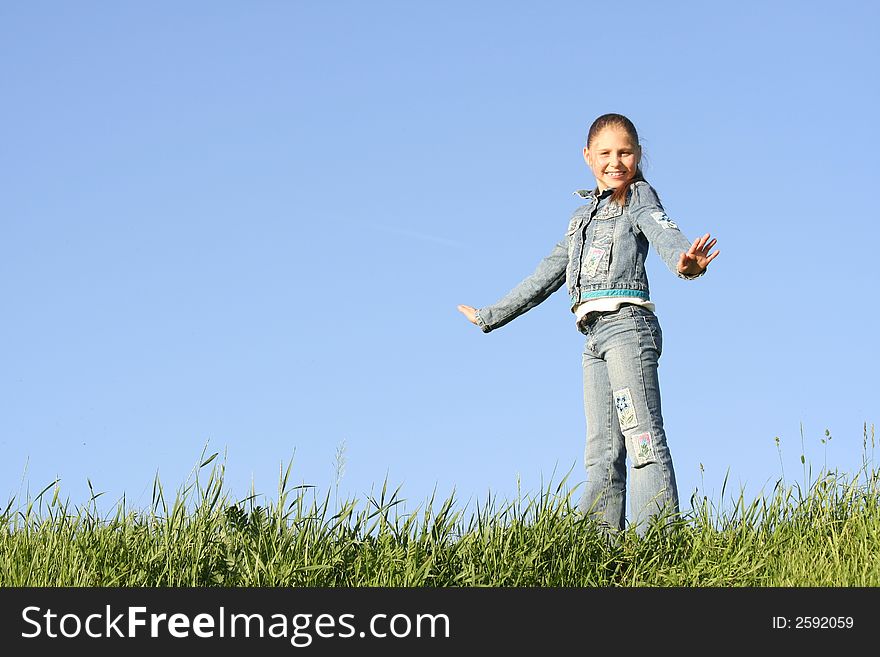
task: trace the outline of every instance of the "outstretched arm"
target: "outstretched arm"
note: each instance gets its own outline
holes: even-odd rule
[[[502,298],[494,304],[477,309],[467,305],[459,305],[458,310],[463,313],[468,320],[475,324],[484,332],[488,332],[504,325],[541,303],[564,284],[568,258],[567,235],[555,245],[551,253],[541,260],[534,272],[523,280]]]
[[[648,183],[636,183],[633,187],[630,212],[635,225],[647,238],[671,271],[681,278],[692,279],[705,274],[708,265],[720,252],[709,253],[716,243],[716,239],[711,239],[708,233],[690,243],[677,226],[667,215],[654,189]]]

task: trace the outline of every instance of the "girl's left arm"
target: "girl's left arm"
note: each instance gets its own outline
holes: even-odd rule
[[[641,182],[633,185],[630,201],[630,215],[637,229],[642,232],[656,249],[663,260],[671,271],[681,278],[692,279],[704,275],[709,264],[720,252],[709,253],[716,243],[715,239],[708,233],[690,242],[666,213],[655,191],[648,183]]]

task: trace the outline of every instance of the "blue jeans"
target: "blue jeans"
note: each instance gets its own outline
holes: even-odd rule
[[[634,305],[624,305],[619,310],[587,318],[578,327],[587,338],[583,355],[584,402],[587,426],[587,439],[585,452],[586,484],[579,505],[580,510],[611,530],[624,530],[627,476],[626,465],[627,456],[631,465],[630,482],[631,523],[640,535],[644,534],[651,518],[664,510],[675,513],[680,509],[673,466],[663,426],[658,375],[658,362],[662,349],[662,334],[657,318],[650,310]]]

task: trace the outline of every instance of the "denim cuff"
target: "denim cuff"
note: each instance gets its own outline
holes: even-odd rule
[[[683,274],[680,272],[676,271],[676,275],[680,278],[687,280],[693,280],[698,278],[702,276],[707,272],[708,268],[705,268],[703,271],[696,275],[691,276]]]
[[[480,315],[480,311],[478,309],[475,314],[475,317],[477,325],[482,331],[482,332],[487,333],[491,331],[491,329],[485,322]]]

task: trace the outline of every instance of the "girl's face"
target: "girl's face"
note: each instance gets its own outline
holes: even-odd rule
[[[608,126],[600,131],[593,139],[589,146],[584,149],[584,159],[596,178],[598,189],[602,191],[611,188],[617,188],[634,175],[640,160],[641,151],[639,145],[632,142],[627,132],[618,126]]]

